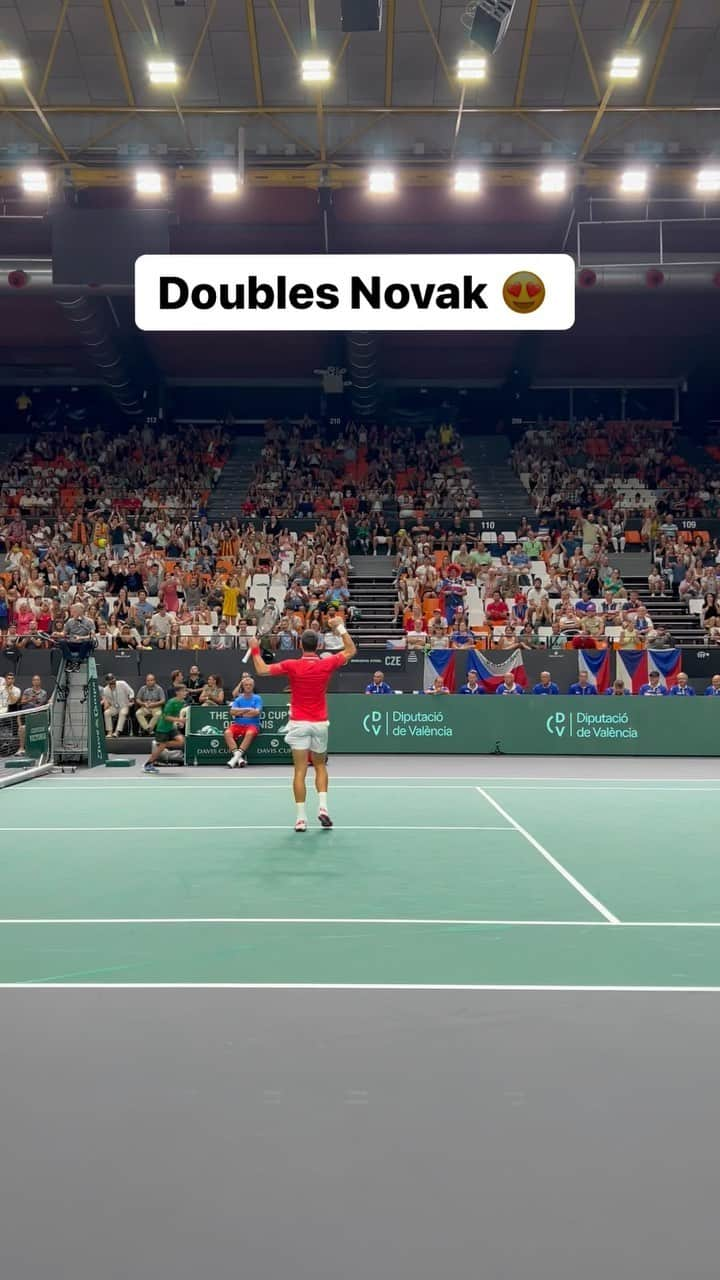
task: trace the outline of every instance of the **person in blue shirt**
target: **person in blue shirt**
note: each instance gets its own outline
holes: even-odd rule
[[[231,721],[224,733],[225,742],[231,754],[228,763],[229,768],[243,767],[247,766],[247,753],[252,743],[259,733],[260,718],[263,707],[262,699],[255,691],[254,677],[247,674],[242,676],[239,686],[235,691],[235,696],[230,708]]]
[[[522,688],[518,685],[513,676],[512,672],[508,672],[505,676],[502,683],[496,688],[496,695],[521,695],[523,692]]]
[[[596,614],[596,606],[587,588],[582,588],[581,598],[576,601],[575,606],[575,612],[590,615]]]
[[[480,683],[476,671],[472,670],[468,672],[467,683],[460,688],[459,693],[465,695],[481,695],[485,694],[485,690]]]
[[[677,683],[670,689],[670,696],[696,696],[695,689],[689,683],[688,676],[683,672],[679,672],[677,678]]]
[[[434,678],[432,686],[428,689],[424,691],[424,694],[437,696],[450,694],[450,689],[445,685],[443,676],[439,675]]]
[[[450,637],[450,643],[453,648],[475,648],[475,636],[469,630],[466,622],[462,620],[457,625]]]
[[[597,695],[597,688],[589,681],[588,673],[584,670],[580,670],[578,677],[578,681],[570,685],[568,692],[571,695],[578,696]]]
[[[530,563],[528,555],[521,546],[515,545],[510,552],[508,558],[511,567],[518,569],[527,567]]]
[[[550,674],[547,670],[540,673],[540,681],[534,686],[532,691],[534,695],[559,695],[559,688],[557,684],[551,680]]]
[[[630,691],[625,688],[624,681],[620,679],[614,681],[612,686],[606,690],[606,696],[631,696]]]
[[[455,577],[449,577],[444,579],[439,588],[439,593],[444,603],[447,626],[451,626],[455,617],[455,610],[462,605],[467,589],[464,583]]]
[[[393,693],[393,689],[384,679],[382,671],[376,671],[371,682],[366,687],[365,694],[372,695],[388,695]]]
[[[711,679],[710,685],[706,688],[704,696],[720,696],[720,674],[715,674]]]
[[[649,675],[649,682],[641,686],[638,692],[640,696],[648,696],[659,697],[668,695],[668,690],[660,682],[660,677],[658,671],[651,671]]]

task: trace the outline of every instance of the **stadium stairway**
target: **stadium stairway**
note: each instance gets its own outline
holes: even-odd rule
[[[351,603],[360,611],[360,618],[351,630],[357,645],[385,647],[389,639],[403,637],[403,628],[393,624],[393,609],[397,595],[394,583],[395,557],[353,556],[353,571],[350,579]]]
[[[623,574],[624,585],[628,591],[636,590],[642,602],[646,606],[654,625],[668,628],[674,640],[679,646],[700,647],[706,642],[698,616],[689,613],[685,605],[668,594],[664,598],[650,596],[647,584],[647,577],[639,576],[635,574]]]
[[[627,591],[637,590],[640,600],[645,604],[654,623],[668,628],[679,645],[700,646],[706,642],[697,615],[690,614],[685,604],[673,598],[669,590],[664,598],[650,598],[646,580],[654,562],[647,551],[639,549],[621,554],[609,554],[610,567],[619,569]]]
[[[208,508],[208,518],[212,521],[224,521],[240,515],[241,505],[251,484],[264,442],[260,437],[239,437],[234,440],[230,454],[218,482],[211,495]]]
[[[526,491],[510,464],[511,443],[506,436],[469,436],[464,438],[464,458],[471,471],[473,481],[479,496],[479,505],[485,516],[499,520],[508,519],[507,529],[511,530],[522,517],[532,518],[534,514]]]

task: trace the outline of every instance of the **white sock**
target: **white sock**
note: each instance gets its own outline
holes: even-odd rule
[[[297,820],[307,820],[306,815],[306,808],[305,803],[296,803],[296,816]]]
[[[327,811],[328,805],[328,792],[318,792],[318,801],[319,809]]]

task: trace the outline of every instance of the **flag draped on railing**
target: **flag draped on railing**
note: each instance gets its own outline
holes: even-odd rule
[[[475,650],[468,651],[468,674],[472,669],[477,673],[479,682],[487,693],[493,693],[503,681],[506,674],[511,672],[517,684],[523,688],[527,687],[527,675],[523,663],[521,650],[517,649],[510,652],[506,657],[499,661],[489,658],[486,653],[481,653]]]
[[[611,678],[610,673],[610,658],[608,649],[594,651],[588,650],[578,650],[578,668],[579,672],[585,671],[588,676],[590,683],[594,685],[599,694],[603,694],[609,687]]]
[[[616,656],[617,677],[625,682],[626,687],[633,693],[638,693],[641,687],[648,682],[649,673],[655,671],[659,672],[661,683],[669,689],[677,683],[677,676],[682,667],[682,652],[680,648],[665,650],[618,650]]]
[[[447,649],[429,650],[425,655],[424,672],[424,689],[430,689],[436,676],[442,676],[446,687],[453,694],[456,690],[455,669],[455,651]]]

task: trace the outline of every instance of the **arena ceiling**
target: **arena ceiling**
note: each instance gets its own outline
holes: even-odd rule
[[[695,169],[720,157],[720,0],[516,0],[510,30],[489,63],[486,83],[462,90],[455,77],[456,58],[469,49],[460,5],[441,0],[385,0],[381,33],[342,35],[337,0],[0,0],[0,55],[22,58],[26,81],[0,86],[0,258],[6,264],[51,258],[48,205],[24,199],[16,184],[21,165],[36,161],[53,170],[53,196],[98,208],[134,203],[133,173],[148,161],[167,172],[171,247],[174,252],[325,252],[577,250],[577,223],[588,221],[590,196],[611,196],[620,166],[642,160],[652,172],[652,202],[597,206],[593,217],[621,222],[623,242],[599,251],[595,261],[653,264],[658,223],[664,220],[665,261],[720,262],[720,203],[689,201]],[[641,290],[632,296],[578,296],[578,322],[570,334],[540,335],[528,353],[509,335],[383,335],[380,368],[387,379],[504,384],[520,360],[536,381],[684,378],[699,361],[718,358],[720,287],[686,298]],[[148,356],[165,379],[302,380],[342,358],[331,335],[308,334],[265,339],[156,335],[142,339]],[[25,381],[44,372],[71,380],[94,375],[53,297],[11,296],[0,274],[0,382]],[[236,201],[214,202],[206,185],[208,165],[237,157],[244,154],[245,188]],[[448,192],[448,170],[454,161],[473,158],[487,179],[480,199],[460,202]],[[400,193],[390,202],[372,202],[363,187],[370,162],[391,162],[400,169]],[[539,170],[556,160],[566,163],[574,177],[565,198],[544,202],[532,188]],[[611,55],[632,44],[642,57],[640,77],[632,86],[609,86],[607,72]],[[332,59],[335,79],[321,94],[300,81],[299,60],[314,49]],[[182,79],[176,91],[149,86],[146,61],[162,56],[175,59]],[[323,219],[317,188],[331,191]]]
[[[508,34],[489,62],[486,82],[463,90],[454,73],[458,56],[470,48],[461,19],[465,7],[442,0],[385,0],[382,32],[342,35],[339,0],[6,0],[0,5],[2,52],[20,57],[26,66],[26,85],[5,85],[0,120],[0,163],[37,146],[39,155],[91,165],[126,165],[146,153],[167,160],[203,160],[235,151],[241,127],[247,170],[305,168],[308,183],[320,165],[336,165],[341,170],[380,156],[421,167],[454,157],[476,157],[506,167],[551,155],[589,164],[632,153],[674,164],[718,154],[720,117],[720,5],[717,0],[517,0]],[[300,81],[299,58],[314,51],[332,59],[334,78],[321,94]],[[643,59],[637,83],[610,86],[607,73],[612,54],[632,45]],[[148,84],[147,59],[161,56],[175,59],[181,79],[176,91]]]

